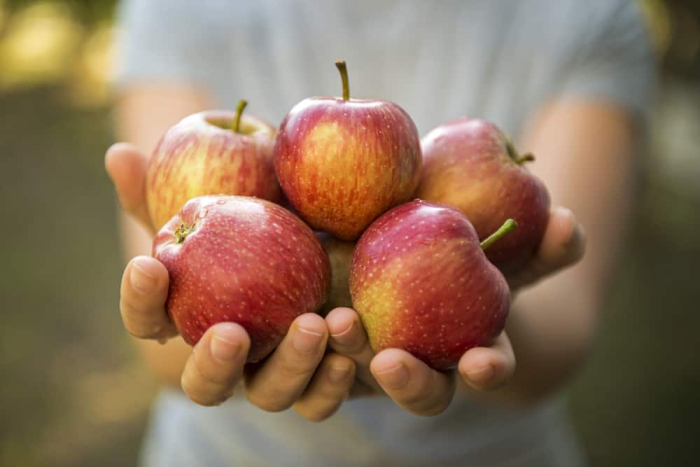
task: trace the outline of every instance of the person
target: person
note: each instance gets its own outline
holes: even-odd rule
[[[108,149],[105,162],[123,210],[124,251],[130,259],[122,279],[120,307],[125,327],[136,337],[143,356],[164,385],[154,407],[141,458],[142,466],[252,465],[349,466],[579,466],[585,463],[568,422],[561,390],[584,362],[592,344],[610,273],[619,251],[633,192],[635,166],[654,83],[653,54],[637,4],[619,0],[440,1],[400,0],[262,0],[251,2],[160,0],[122,2],[116,129],[122,141]],[[148,255],[152,239],[144,199],[146,158],[163,132],[183,116],[212,107],[232,108],[240,97],[249,100],[251,113],[277,124],[296,102],[313,95],[340,95],[340,82],[333,64],[337,58],[348,62],[354,96],[392,100],[408,110],[422,135],[443,122],[466,115],[489,119],[515,137],[522,152],[533,152],[538,159],[529,168],[547,184],[553,203],[549,224],[537,254],[523,273],[509,279],[515,298],[505,331],[493,346],[471,349],[463,355],[455,372],[436,372],[404,351],[392,348],[374,355],[355,311],[338,307],[325,317],[308,313],[296,319],[282,343],[263,364],[243,366],[250,341],[243,327],[225,322],[210,328],[193,350],[182,342],[164,310],[169,278],[164,266]]]

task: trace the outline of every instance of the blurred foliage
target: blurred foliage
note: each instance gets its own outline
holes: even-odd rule
[[[0,92],[61,82],[65,86],[66,96],[72,103],[82,105],[104,105],[110,98],[109,79],[112,73],[114,28],[111,21],[113,2],[95,2],[103,7],[92,6],[94,2],[25,1],[15,1],[12,9],[0,3],[0,81]]]
[[[662,64],[666,72],[693,78],[700,78],[700,1],[694,0],[639,0],[645,14],[658,52],[662,59]]]
[[[0,271],[2,322],[0,329],[0,373],[6,375],[0,388],[0,466],[132,466],[149,404],[156,386],[133,355],[116,310],[121,266],[113,192],[103,169],[102,155],[112,139],[109,107],[75,108],[65,98],[62,86],[20,90],[0,96],[0,132],[2,139],[0,190],[3,216],[16,220],[18,227],[5,234],[1,247],[4,266]]]
[[[39,4],[46,4],[61,5],[67,7],[76,18],[86,25],[98,23],[112,18],[118,0],[2,0],[10,14],[21,10],[27,7]]]

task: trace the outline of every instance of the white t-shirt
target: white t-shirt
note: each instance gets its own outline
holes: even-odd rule
[[[596,99],[614,102],[644,117],[653,84],[653,60],[640,13],[633,2],[618,0],[482,0],[268,0],[246,1],[204,0],[127,0],[122,3],[118,83],[122,86],[141,81],[196,84],[210,90],[219,108],[233,108],[241,97],[249,101],[248,111],[277,125],[294,104],[313,95],[340,95],[342,86],[333,61],[344,58],[348,63],[351,93],[356,98],[385,98],[399,104],[410,113],[422,135],[443,122],[466,115],[489,119],[516,138],[528,117],[546,102],[556,98]],[[249,405],[240,394],[218,408],[201,408],[176,391],[163,391],[154,407],[151,425],[144,443],[143,466],[430,466],[579,466],[582,462],[564,415],[562,400],[553,399],[526,410],[485,407],[459,397],[439,417],[423,418],[408,414],[385,397],[347,401],[333,417],[320,424],[309,423],[292,411],[270,414]]]

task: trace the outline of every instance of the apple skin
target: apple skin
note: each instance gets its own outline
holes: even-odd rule
[[[356,246],[350,273],[350,287],[353,303],[368,334],[370,345],[376,353],[387,348],[404,349],[433,368],[443,370],[454,368],[463,354],[472,347],[491,345],[504,328],[510,304],[510,290],[502,273],[486,258],[474,229],[468,219],[453,206],[416,200],[396,207],[379,218],[363,233]]]
[[[486,255],[506,275],[514,274],[526,264],[536,252],[544,235],[549,218],[550,200],[547,190],[543,183],[516,160],[519,156],[507,138],[496,125],[487,121],[465,117],[451,121],[434,129],[422,139],[423,161],[422,178],[416,196],[422,199],[448,204],[456,207],[466,214],[482,240],[495,231],[510,217],[518,223],[518,229],[500,240],[487,250]]]
[[[210,326],[220,322],[236,322],[245,328],[251,339],[248,362],[259,361],[271,352],[286,334],[293,320],[301,314],[317,311],[326,300],[330,285],[330,267],[328,257],[311,229],[295,216],[280,206],[257,198],[232,196],[205,196],[192,199],[185,204],[180,214],[173,217],[158,233],[153,243],[153,256],[164,264],[169,273],[170,281],[166,309],[186,343],[194,346]],[[180,244],[175,234],[184,229],[193,229]]]
[[[352,301],[349,289],[349,276],[352,259],[356,242],[340,240],[327,233],[317,232],[317,235],[329,258],[331,269],[331,287],[327,302],[324,304],[322,314],[326,314],[336,308],[341,307],[347,307],[352,308]]]
[[[307,223],[315,229],[328,232],[343,240],[355,240],[374,219],[393,206],[411,200],[420,180],[421,160],[420,140],[414,123],[402,108],[390,101],[350,99],[346,101],[339,97],[314,97],[302,101],[290,111],[281,124],[274,148],[274,167],[282,188],[294,208]]]
[[[220,110],[210,110],[188,116],[172,127],[163,135],[150,159],[147,171],[146,194],[149,213],[154,228],[158,230],[174,215],[178,213],[187,200],[202,195],[230,195],[253,196],[275,202],[281,200],[281,192],[274,172],[272,153],[276,131],[271,125],[248,114],[241,115],[240,133],[236,133],[231,130],[235,112]]]

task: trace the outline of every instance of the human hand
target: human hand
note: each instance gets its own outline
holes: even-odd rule
[[[454,396],[458,377],[471,388],[478,391],[492,391],[505,385],[513,375],[516,365],[516,360],[512,345],[505,331],[500,334],[492,346],[471,348],[462,356],[455,371],[442,372],[434,370],[404,350],[396,349],[386,349],[375,355],[369,344],[367,335],[356,312],[348,308],[336,308],[327,315],[326,321],[330,334],[329,345],[335,352],[349,357],[355,362],[357,379],[366,385],[386,393],[401,407],[415,414],[427,416],[437,415],[448,407]],[[585,249],[585,238],[582,230],[569,209],[557,208],[552,211],[545,235],[537,254],[526,268],[516,276],[507,278],[513,294],[523,287],[530,285],[579,261]]]
[[[355,363],[351,358],[335,353],[325,354],[328,338],[328,332],[324,319],[318,315],[310,313],[299,316],[292,324],[288,333],[274,352],[261,363],[245,365],[250,343],[250,339],[244,328],[234,323],[220,323],[211,327],[194,347],[185,364],[181,379],[182,390],[196,403],[207,406],[218,405],[230,397],[239,382],[243,382],[248,400],[263,410],[277,412],[292,407],[308,420],[319,421],[331,416],[349,394],[355,377]],[[120,310],[124,325],[131,334],[140,339],[153,339],[163,342],[179,333],[165,311],[169,283],[168,272],[162,263],[148,256],[138,256],[130,261],[124,272],[120,293]],[[107,152],[105,162],[107,171],[112,179],[122,208],[152,231],[145,200],[146,156],[132,145],[121,143],[113,145]]]

